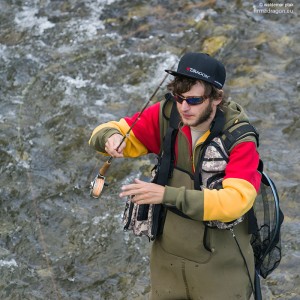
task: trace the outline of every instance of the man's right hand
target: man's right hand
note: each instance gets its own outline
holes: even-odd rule
[[[123,138],[124,137],[120,134],[112,134],[114,135],[110,136],[105,144],[105,150],[110,156],[118,158],[123,157],[123,151],[126,146],[126,143],[124,142],[122,143],[118,149],[119,150],[116,150],[120,143]]]

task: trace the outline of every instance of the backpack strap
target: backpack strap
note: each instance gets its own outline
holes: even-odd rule
[[[252,206],[249,211],[246,213],[248,217],[248,233],[250,234],[254,234],[259,230],[256,216],[254,212],[254,208]],[[263,172],[263,162],[260,158],[259,163],[257,170],[262,174]]]
[[[239,122],[231,126],[222,133],[222,137],[224,144],[225,148],[229,153],[229,151],[236,142],[248,136],[254,136],[256,140],[257,144],[257,148],[259,145],[259,135],[257,131],[254,126],[252,126],[249,122],[243,121],[244,122]]]
[[[254,126],[252,126],[249,122],[243,121],[245,122],[240,122],[233,125],[223,132],[222,137],[225,148],[228,152],[233,147],[236,142],[246,137],[250,136],[254,136],[256,140],[257,146],[258,148],[259,144],[259,135],[257,131]],[[247,214],[248,220],[248,233],[250,234],[254,234],[258,229],[257,219],[255,215],[253,207],[245,214]],[[262,160],[259,160],[258,171],[262,173],[263,169],[263,164]]]

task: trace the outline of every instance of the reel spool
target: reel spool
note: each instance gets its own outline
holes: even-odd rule
[[[109,168],[111,163],[112,157],[105,163],[104,164],[99,171],[98,175],[95,178],[91,183],[90,188],[90,196],[97,199],[99,198],[101,194],[104,187],[109,185],[106,182],[105,184],[105,179],[104,175],[107,171]]]
[[[91,182],[90,189],[90,196],[97,199],[99,198],[102,192],[104,185],[106,185],[105,182],[105,177],[99,174],[95,177],[95,179]]]

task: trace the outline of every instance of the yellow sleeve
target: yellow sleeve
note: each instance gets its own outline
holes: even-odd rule
[[[254,202],[257,195],[256,190],[252,184],[247,181],[243,179],[233,178],[228,178],[223,180],[223,189],[218,190],[212,189],[213,190],[204,189],[204,214],[203,221],[218,220],[224,222],[229,222],[236,219],[240,217],[244,214],[252,207]]]
[[[93,146],[102,153],[105,154],[104,149],[104,145],[106,141],[105,134],[105,129],[117,129],[120,134],[124,136],[128,131],[130,127],[124,119],[121,119],[119,122],[113,121],[99,125],[94,130],[88,143]],[[132,131],[131,131],[129,135],[125,140],[126,146],[123,153],[125,157],[136,157],[144,155],[148,153],[147,148],[137,139]]]

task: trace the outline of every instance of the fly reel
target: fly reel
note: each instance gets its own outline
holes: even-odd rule
[[[99,171],[98,175],[95,178],[91,183],[90,188],[90,196],[97,199],[99,198],[101,194],[104,187],[109,185],[105,182],[105,177],[104,175],[107,171],[110,166],[112,157],[106,162],[104,164]]]

